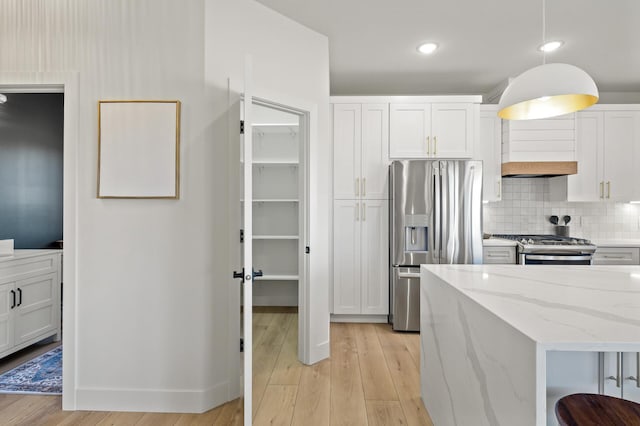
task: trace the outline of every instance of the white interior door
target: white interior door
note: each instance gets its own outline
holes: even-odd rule
[[[243,290],[243,314],[242,323],[244,349],[243,356],[243,383],[244,405],[244,426],[252,425],[252,349],[253,345],[252,330],[252,317],[253,295],[252,286],[254,277],[252,253],[253,247],[253,213],[252,209],[253,205],[252,170],[253,165],[252,114],[253,103],[252,86],[252,68],[251,57],[246,57],[245,62],[244,85],[244,100],[242,104],[244,125],[243,142],[241,158],[241,168],[243,175],[243,185],[242,189],[244,202],[242,206],[242,218],[244,233],[244,242],[242,246]]]

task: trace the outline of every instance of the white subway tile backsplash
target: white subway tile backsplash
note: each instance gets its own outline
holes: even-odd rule
[[[485,204],[483,212],[484,233],[553,233],[553,227],[547,219],[552,215],[559,216],[561,225],[564,214],[572,217],[570,224],[572,236],[593,239],[640,239],[640,205],[636,204],[604,202],[575,203],[571,202],[549,202],[549,179],[539,178],[507,178],[502,181],[502,202]]]

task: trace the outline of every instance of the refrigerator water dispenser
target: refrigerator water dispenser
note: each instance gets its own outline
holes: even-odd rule
[[[427,238],[428,234],[428,226],[405,226],[405,252],[427,252],[428,250]]]

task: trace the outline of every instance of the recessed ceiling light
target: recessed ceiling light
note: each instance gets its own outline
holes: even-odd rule
[[[432,54],[438,47],[439,46],[435,43],[431,42],[427,42],[422,44],[417,47],[418,52],[422,53],[423,54]]]
[[[563,45],[563,43],[565,42],[557,40],[559,41],[551,41],[539,46],[538,50],[545,52],[551,52],[556,50]]]

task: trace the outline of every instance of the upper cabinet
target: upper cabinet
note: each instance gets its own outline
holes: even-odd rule
[[[572,201],[634,201],[640,199],[640,194],[635,184],[640,178],[640,105],[597,105],[577,114],[577,149],[578,173],[564,178],[553,178],[551,188],[551,198]]]
[[[390,108],[390,158],[471,158],[473,153],[478,105],[471,102],[435,102],[433,103],[391,103]]]
[[[390,158],[472,158],[477,131],[478,105],[482,98],[478,96],[443,96],[441,97],[427,97],[405,98],[406,102],[401,98],[393,100],[390,105],[390,131],[389,148]]]
[[[501,120],[497,115],[498,109],[497,105],[480,105],[479,134],[478,140],[475,145],[475,150],[474,159],[483,161],[483,201],[500,201],[502,197],[501,155],[501,143],[502,137]]]
[[[388,199],[388,190],[387,181],[389,157],[388,152],[389,118],[388,104],[382,103],[363,104],[359,103],[334,103],[333,108],[333,139],[334,199]]]

